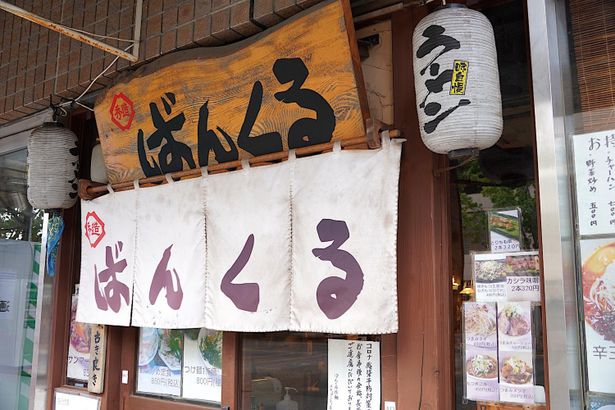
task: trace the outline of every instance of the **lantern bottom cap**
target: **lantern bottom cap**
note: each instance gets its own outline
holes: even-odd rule
[[[447,156],[448,154],[449,159],[456,159],[473,157],[477,157],[479,153],[480,149],[478,148],[463,148],[461,149],[456,149],[448,152]]]

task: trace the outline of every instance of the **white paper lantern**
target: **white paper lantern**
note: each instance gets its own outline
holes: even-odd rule
[[[76,203],[78,184],[78,161],[77,136],[71,131],[54,122],[48,122],[33,131],[28,142],[28,186],[27,193],[29,202],[34,208],[45,209],[70,208]]]
[[[495,144],[501,136],[503,123],[497,56],[493,29],[487,18],[479,12],[458,4],[451,4],[430,14],[420,21],[413,33],[413,58],[416,99],[421,136],[424,143],[431,151],[442,154],[468,149],[485,149]]]

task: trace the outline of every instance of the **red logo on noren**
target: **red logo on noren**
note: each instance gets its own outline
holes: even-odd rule
[[[86,236],[92,248],[95,248],[100,242],[106,234],[104,222],[100,218],[95,212],[87,212],[86,218],[84,227]]]

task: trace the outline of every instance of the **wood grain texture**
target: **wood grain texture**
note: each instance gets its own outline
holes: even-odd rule
[[[262,105],[249,137],[275,131],[280,133],[284,151],[288,149],[288,130],[299,119],[316,117],[315,111],[300,107],[297,103],[278,101],[273,94],[289,89],[292,83],[281,84],[273,73],[273,66],[277,59],[301,58],[310,73],[301,88],[313,90],[322,96],[332,108],[336,119],[332,140],[341,140],[364,136],[367,105],[348,0],[332,0],[316,6],[262,33],[230,46],[194,49],[171,54],[134,72],[131,78],[121,78],[99,98],[95,108],[97,124],[110,182],[114,183],[138,179],[145,176],[140,166],[137,148],[138,130],[142,129],[145,140],[155,131],[150,110],[150,103],[156,103],[165,121],[183,112],[185,116],[185,122],[181,130],[173,132],[173,138],[189,146],[197,167],[199,162],[197,152],[197,124],[201,107],[208,101],[209,115],[207,128],[213,130],[226,149],[228,145],[217,126],[223,128],[235,142],[242,126],[254,82],[261,81],[263,89]],[[129,128],[123,131],[112,120],[110,112],[114,97],[122,92],[133,102],[135,115]],[[176,100],[169,115],[161,99],[166,93],[174,93]],[[157,158],[161,147],[146,150],[149,159]],[[240,159],[252,157],[249,153],[238,148]],[[208,165],[217,163],[210,151]],[[184,169],[188,169],[188,164],[184,161]]]
[[[451,242],[449,204],[449,180],[447,172],[434,177],[434,171],[447,166],[447,157],[431,153],[421,141],[416,106],[412,65],[412,33],[415,26],[427,13],[426,7],[413,9],[407,8],[392,15],[394,108],[395,125],[408,140],[403,146],[400,174],[398,240],[397,244],[398,266],[398,293],[399,331],[397,335],[397,409],[454,409],[454,371],[452,329],[453,314],[450,275]]]

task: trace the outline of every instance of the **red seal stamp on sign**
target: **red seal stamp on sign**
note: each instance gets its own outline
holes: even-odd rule
[[[123,93],[119,93],[114,96],[110,109],[110,113],[111,119],[113,123],[123,130],[128,130],[130,127],[135,114],[133,104],[131,100]]]
[[[85,224],[84,226],[85,230],[85,234],[92,248],[95,248],[100,242],[106,234],[105,227],[104,223],[95,212],[88,212],[86,216]]]

